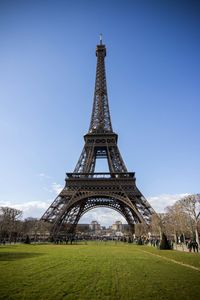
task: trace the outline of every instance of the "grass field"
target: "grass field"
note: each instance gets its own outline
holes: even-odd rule
[[[183,300],[188,299],[200,299],[200,254],[186,253],[175,251],[160,251],[148,246],[140,246],[129,244],[106,242],[92,242],[87,244],[71,245],[22,245],[0,246],[0,299],[68,299],[111,299],[115,300],[120,299],[179,299]]]

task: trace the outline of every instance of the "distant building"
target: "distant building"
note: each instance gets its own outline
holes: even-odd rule
[[[89,226],[91,225],[87,224],[78,224],[77,227],[77,232],[89,232],[90,231],[90,227]]]
[[[112,227],[112,230],[120,232],[122,231],[123,226],[121,221],[117,221],[112,225],[111,229]]]
[[[129,232],[130,231],[130,227],[129,224],[122,224],[122,232]]]
[[[127,224],[122,224],[122,222],[121,221],[117,221],[112,225],[108,228],[104,227],[106,226],[101,226],[98,222],[94,220],[89,224],[78,224],[77,227],[77,233],[84,234],[86,234],[90,236],[107,237],[121,237],[127,234],[129,234],[129,225]]]
[[[90,225],[89,224],[89,228],[93,231],[97,231],[101,230],[101,228],[100,224],[96,221],[92,221]]]

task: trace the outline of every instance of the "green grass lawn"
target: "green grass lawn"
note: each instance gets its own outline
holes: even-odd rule
[[[148,246],[140,246],[129,244],[106,242],[91,242],[93,243],[74,245],[22,245],[0,246],[0,299],[68,299],[113,299],[115,300],[120,299],[124,300],[129,299],[179,299],[183,300],[188,299],[200,299],[200,254],[186,253],[175,251],[160,251]],[[197,270],[191,267],[199,268]]]

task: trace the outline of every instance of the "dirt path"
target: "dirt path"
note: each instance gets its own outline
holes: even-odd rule
[[[192,266],[192,265],[187,264],[177,261],[173,259],[162,256],[154,253],[143,250],[141,250],[142,252],[158,257],[163,259],[164,260],[172,262],[183,266],[189,268],[200,272],[200,268]]]

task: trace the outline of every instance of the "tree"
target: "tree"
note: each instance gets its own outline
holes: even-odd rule
[[[26,237],[24,243],[26,244],[30,244],[31,243],[29,235],[26,235]]]
[[[194,195],[189,195],[185,197],[178,201],[178,204],[183,212],[189,215],[194,225],[194,228],[196,240],[199,246],[199,230],[200,214],[200,194],[192,194]]]
[[[189,233],[189,235],[192,230],[191,226],[191,219],[189,215],[184,211],[183,211],[182,207],[178,201],[174,204],[165,208],[166,214],[165,213],[166,233],[169,235],[174,235],[174,239],[176,243],[178,235],[183,237],[182,238],[183,242],[185,242],[185,235]]]
[[[165,222],[164,217],[165,219],[165,214],[161,214],[162,213],[158,214],[153,214],[151,219],[151,223],[150,225],[152,234],[156,236],[160,236],[161,239],[162,237],[162,233],[164,229],[164,224]]]
[[[37,225],[39,221],[37,218],[33,218],[29,217],[30,218],[26,218],[23,222],[23,238],[26,238],[27,235],[33,239],[35,236],[37,232]]]
[[[160,245],[160,250],[170,250],[171,248],[171,246],[168,240],[166,235],[163,233],[162,232],[162,237]]]
[[[23,223],[23,236],[25,237],[28,235],[32,241],[33,240],[38,241],[38,240],[43,241],[47,240],[50,235],[50,233],[52,225],[43,221],[38,220],[37,218],[33,218],[29,217],[30,218],[25,219]]]
[[[144,235],[147,235],[148,229],[147,225],[144,223],[137,223],[139,224],[135,224],[135,235],[138,237],[140,237]]]
[[[20,219],[22,215],[22,211],[14,208],[6,207],[0,207],[0,230],[1,238],[8,238],[11,243],[12,238],[16,239],[17,233],[17,223],[19,219]]]

